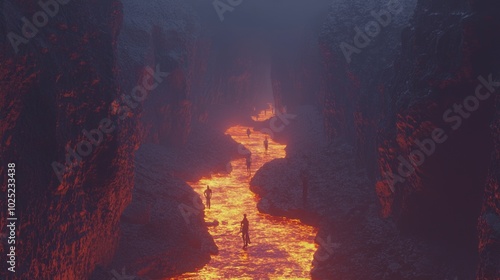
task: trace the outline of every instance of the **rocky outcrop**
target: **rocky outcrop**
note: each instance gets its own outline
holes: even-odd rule
[[[497,271],[493,268],[498,262],[495,252],[497,241],[495,226],[498,215],[494,202],[498,194],[496,183],[495,159],[498,149],[493,143],[497,134],[494,118],[495,106],[490,98],[495,95],[495,87],[491,83],[499,69],[496,51],[499,45],[497,34],[499,6],[491,1],[419,1],[413,14],[407,8],[391,19],[401,18],[383,29],[362,47],[363,36],[358,34],[358,43],[341,38],[346,23],[353,20],[330,19],[321,40],[326,60],[325,125],[329,136],[344,137],[355,144],[355,152],[361,167],[366,167],[371,182],[375,182],[383,216],[393,217],[402,233],[409,233],[422,240],[439,243],[435,251],[455,250],[455,254],[445,254],[447,259],[455,262],[461,259],[470,265],[462,270],[463,275],[473,277],[471,271],[476,262],[478,235],[480,259],[478,278],[495,279]],[[340,52],[342,42],[347,42],[351,61]],[[379,12],[381,8],[374,8],[372,1],[364,13]],[[412,15],[412,20],[407,27],[405,17]],[[476,226],[483,202],[482,213],[479,220],[479,234]],[[352,13],[346,10],[345,17],[352,17]],[[384,43],[377,40],[384,37]]]
[[[313,266],[311,273],[313,279],[422,279],[452,279],[456,277],[469,279],[475,270],[463,265],[464,259],[449,259],[448,253],[436,248],[435,244],[413,236],[402,233],[395,222],[380,215],[380,206],[365,169],[357,165],[355,155],[355,148],[344,139],[339,138],[328,145],[318,133],[322,128],[322,122],[311,122],[319,113],[311,108],[301,108],[297,113],[297,119],[286,128],[290,131],[290,143],[287,147],[287,157],[269,162],[256,173],[251,182],[251,190],[261,198],[258,204],[259,211],[274,215],[295,218],[319,228],[316,240],[319,247],[312,260]],[[307,191],[305,195],[303,174],[306,174]]]
[[[163,1],[152,1],[147,4],[131,0],[123,0],[124,16],[123,27],[118,42],[118,60],[120,67],[119,78],[122,88],[128,95],[127,99],[132,105],[132,113],[141,116],[141,135],[144,141],[169,146],[182,146],[187,139],[191,128],[192,102],[190,87],[192,82],[191,71],[196,68],[191,59],[195,56],[197,37],[200,28],[197,18],[188,4],[184,1],[175,0]],[[152,70],[166,74],[151,81],[144,82],[144,78]],[[145,86],[152,82],[152,87]]]
[[[279,216],[307,219],[309,223],[313,223],[318,214],[324,214],[323,209],[328,200],[309,201],[305,208],[302,197],[301,171],[308,171],[313,185],[318,181],[325,183],[330,179],[322,176],[329,172],[318,171],[324,167],[321,160],[311,158],[311,154],[316,156],[326,148],[327,142],[321,126],[322,122],[321,114],[312,106],[302,106],[297,108],[297,112],[293,112],[294,118],[283,130],[276,134],[276,138],[286,138],[288,143],[286,149],[287,157],[283,159],[277,159],[265,164],[262,168],[257,171],[250,183],[250,189],[262,198],[257,205],[259,211]]]
[[[120,122],[110,109],[112,103],[121,93],[114,79],[115,65],[115,46],[122,16],[120,1],[95,1],[83,2],[73,1],[59,5],[59,12],[49,17],[45,25],[40,24],[37,34],[20,45],[17,54],[7,37],[7,33],[12,32],[23,37],[21,17],[25,16],[31,21],[34,13],[43,9],[34,1],[4,1],[0,4],[2,23],[0,30],[0,117],[1,157],[0,172],[2,182],[7,182],[7,162],[14,162],[16,166],[17,197],[15,214],[18,218],[16,232],[16,273],[1,271],[2,279],[87,279],[97,264],[110,262],[118,241],[120,216],[131,198],[131,190],[133,186],[133,165],[132,155],[139,139],[134,135],[135,117]],[[102,141],[88,145],[90,140],[81,130],[93,131],[97,128],[110,128],[108,121],[104,127],[99,122],[108,119],[114,129],[111,133],[101,133]],[[6,211],[1,211],[0,217],[2,230],[6,228]],[[4,257],[7,253],[7,242],[2,242],[0,252]],[[0,199],[0,208],[7,209],[7,199]],[[2,184],[2,193],[7,193],[6,184]],[[50,165],[57,161],[56,170]]]
[[[210,254],[218,254],[218,249],[206,228],[203,211],[204,207],[199,195],[187,184],[169,174],[168,155],[162,146],[147,144],[141,147],[136,154],[136,173],[133,200],[121,217],[121,227],[122,231],[119,248],[111,267],[120,268],[125,267],[128,274],[155,279],[169,277],[200,268],[210,260]]]
[[[489,169],[489,174],[486,181],[486,186],[484,194],[484,202],[478,223],[479,241],[479,261],[477,279],[498,279],[500,276],[500,141],[500,117],[498,108],[500,108],[499,98],[497,96],[496,105],[497,110],[494,121],[491,126],[494,142],[494,151],[492,155],[490,168]]]
[[[496,35],[500,23],[496,19],[500,11],[498,5],[481,1],[471,3],[452,1],[438,4],[425,1],[420,1],[411,25],[402,35],[402,54],[396,64],[398,71],[391,83],[393,87],[390,104],[391,111],[384,120],[388,125],[381,132],[379,151],[379,165],[382,177],[377,184],[377,191],[383,206],[383,213],[397,218],[402,229],[461,250],[453,258],[471,256],[469,263],[475,264],[478,238],[481,257],[477,279],[495,279],[499,276],[491,268],[493,263],[499,264],[492,250],[486,244],[498,242],[493,230],[498,213],[491,210],[491,202],[498,194],[494,184],[495,171],[488,173],[488,169],[496,164],[490,160],[492,153],[494,159],[498,149],[494,144],[495,126],[490,126],[496,109],[493,101],[495,88],[488,85],[488,80],[494,80],[500,66],[495,51],[500,45]],[[402,167],[404,159],[414,161],[406,175]],[[442,140],[437,140],[431,135],[441,129]],[[477,227],[483,201],[485,205]],[[400,176],[393,180],[386,174]],[[416,155],[424,151],[423,157]],[[391,185],[395,186],[392,193]]]
[[[111,1],[82,3],[70,2],[58,5],[46,24],[29,40],[23,39],[19,45],[10,43],[8,32],[24,35],[20,19],[43,8],[28,1],[5,1],[1,3],[0,28],[0,71],[3,81],[0,86],[1,124],[1,168],[2,180],[7,181],[7,162],[15,162],[19,195],[16,212],[20,220],[17,230],[17,267],[14,279],[89,279],[90,275],[97,277],[111,267],[113,258],[116,263],[134,263],[133,268],[144,274],[167,273],[172,269],[185,270],[200,266],[209,259],[208,252],[197,247],[197,242],[207,237],[207,229],[202,225],[192,230],[191,248],[184,253],[195,255],[198,261],[175,267],[155,268],[154,264],[163,259],[161,254],[149,256],[159,258],[151,261],[151,267],[136,263],[120,253],[115,253],[120,237],[120,217],[131,200],[134,183],[134,152],[144,141],[158,143],[170,148],[186,143],[190,127],[191,111],[188,99],[190,70],[186,66],[192,53],[193,37],[196,33],[196,21],[183,1],[154,2],[150,6],[126,1]],[[143,190],[144,185],[138,184],[138,191],[166,196],[180,204],[190,191],[186,185],[168,176],[170,170],[163,178],[140,173],[144,181],[157,179],[170,186],[163,190]],[[161,211],[170,211],[168,205],[156,203],[153,209],[134,216],[127,212],[122,221],[129,224],[148,217],[151,222],[145,227],[155,233],[157,225],[167,219],[159,216]],[[224,167],[231,153],[221,153],[219,149],[213,149],[220,154],[219,160],[205,159],[196,176],[211,171],[216,164]],[[122,225],[126,239],[139,232]],[[130,247],[149,244],[147,240],[134,240]],[[162,81],[149,77],[153,72],[161,72]],[[6,215],[1,212],[1,226],[5,229]],[[177,219],[173,216],[166,221],[176,226]],[[0,200],[0,205],[6,210],[6,200]],[[158,82],[156,87],[144,83],[145,78],[149,83]],[[2,245],[0,251],[5,255],[7,247]],[[144,163],[144,170],[155,168]],[[131,210],[138,204],[134,199]],[[217,137],[226,139],[219,131]]]

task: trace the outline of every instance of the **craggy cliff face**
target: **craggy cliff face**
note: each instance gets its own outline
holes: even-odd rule
[[[190,132],[194,103],[201,120],[207,117],[201,104],[219,103],[232,98],[230,91],[204,90],[205,81],[225,80],[234,75],[232,91],[245,86],[248,78],[246,73],[215,73],[222,78],[205,77],[208,68],[218,67],[216,61],[208,62],[211,49],[209,40],[197,38],[198,26],[193,10],[182,1],[153,2],[148,6],[130,1],[50,2],[48,21],[35,26],[22,20],[23,15],[32,21],[32,15],[45,8],[34,3],[23,1],[5,1],[1,3],[0,28],[0,70],[2,82],[0,86],[0,102],[1,168],[2,180],[7,182],[7,162],[14,161],[16,165],[16,176],[19,193],[16,208],[16,216],[23,221],[17,227],[16,259],[17,265],[16,276],[20,279],[85,279],[105,274],[115,257],[120,237],[120,217],[131,201],[134,184],[134,153],[143,142],[159,144],[170,149],[184,145]],[[211,242],[202,219],[196,222],[200,229],[195,232]],[[209,259],[209,252],[202,252],[196,265],[201,265]],[[173,197],[172,209],[185,198]],[[0,248],[1,254],[8,254],[6,241]],[[239,67],[236,59],[229,63],[228,68]],[[179,273],[180,266],[174,269],[166,267],[170,273]],[[203,168],[210,170],[214,166],[203,162]],[[6,200],[1,199],[0,206],[7,210]],[[181,184],[176,182],[170,190],[175,191]],[[177,223],[180,213],[169,221]],[[227,149],[235,148],[223,142]],[[8,192],[5,185],[1,192]],[[2,222],[6,218],[2,211]],[[185,193],[189,187],[183,186]]]
[[[484,266],[490,267],[491,258],[484,258],[490,253],[483,245],[498,242],[494,229],[489,237],[484,236],[485,231],[491,230],[495,223],[491,217],[492,200],[498,199],[498,189],[493,190],[495,158],[498,151],[493,142],[497,133],[494,123],[495,100],[497,96],[497,85],[492,81],[498,78],[500,64],[496,51],[500,45],[497,34],[500,22],[498,21],[499,5],[481,1],[470,3],[453,1],[448,3],[419,2],[411,24],[402,34],[402,51],[394,67],[397,72],[391,80],[392,89],[389,93],[388,111],[383,118],[385,124],[379,136],[379,166],[381,174],[376,187],[385,214],[396,216],[403,230],[421,235],[456,250],[457,254],[474,255],[479,237],[480,259],[478,279],[493,279],[498,277],[498,267],[495,273],[491,268],[484,275]],[[481,206],[485,203],[489,206],[483,206],[483,214],[477,229]],[[498,209],[494,216],[498,217]]]
[[[452,249],[459,256],[475,256],[479,242],[479,259],[477,279],[495,279],[499,277],[498,263],[499,221],[498,195],[498,120],[495,114],[499,109],[496,102],[499,76],[499,4],[489,1],[418,1],[410,22],[399,25],[397,18],[404,16],[405,10],[392,18],[392,23],[385,28],[364,47],[361,34],[357,45],[347,41],[353,47],[343,54],[339,42],[331,41],[339,22],[326,31],[321,40],[324,51],[326,68],[325,119],[327,131],[333,137],[346,137],[356,143],[357,156],[364,161],[361,165],[367,168],[380,200],[382,215],[396,219],[403,233],[409,233],[440,244],[446,250]],[[392,37],[383,32],[394,28],[400,36]],[[476,257],[458,257],[469,263],[477,262]],[[346,54],[352,59],[349,64]],[[377,13],[380,8],[373,9]]]
[[[133,130],[135,117],[121,121],[110,111],[110,105],[121,94],[115,78],[115,49],[117,36],[121,26],[122,13],[120,1],[55,2],[59,11],[52,7],[54,16],[35,30],[23,30],[22,16],[32,21],[32,15],[43,9],[33,1],[3,1],[1,5],[0,70],[2,82],[0,86],[0,103],[1,167],[2,181],[6,182],[7,163],[13,160],[16,165],[16,181],[17,187],[16,214],[18,218],[16,247],[17,263],[16,279],[84,279],[88,277],[97,263],[105,263],[112,257],[117,243],[119,217],[130,199],[133,177],[132,155],[137,143]],[[7,36],[10,31],[20,36],[33,37],[21,39],[17,54]],[[93,145],[87,146],[89,140],[81,130],[85,129],[94,135]],[[7,243],[2,242],[0,249],[2,255],[6,255]],[[6,200],[2,199],[0,205],[2,209],[7,209]],[[6,186],[2,183],[2,193],[6,193]],[[61,182],[54,171],[53,165],[58,172]],[[2,211],[2,222],[5,217],[6,211]],[[2,275],[7,271],[3,264]]]
[[[484,201],[480,218],[478,223],[479,239],[479,247],[480,261],[478,267],[477,279],[494,279],[500,276],[499,266],[500,252],[500,189],[500,142],[500,119],[498,109],[491,127],[492,131],[492,136],[494,143],[494,151],[492,155],[489,169],[489,173],[486,182],[486,187],[484,193]],[[498,96],[496,102],[496,109],[500,106]]]

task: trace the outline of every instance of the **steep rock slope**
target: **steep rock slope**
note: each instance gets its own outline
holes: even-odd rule
[[[474,273],[474,264],[466,265],[452,258],[447,257],[447,253],[433,248],[434,244],[415,237],[402,234],[393,220],[387,219],[380,215],[380,208],[375,191],[369,182],[366,170],[356,164],[355,149],[343,139],[339,138],[328,144],[324,136],[320,113],[309,107],[302,107],[296,112],[297,118],[286,129],[290,131],[290,143],[287,147],[287,157],[267,163],[256,173],[251,182],[251,190],[261,198],[258,204],[259,211],[275,215],[301,219],[302,222],[313,225],[319,228],[316,240],[319,248],[311,260],[313,265],[311,273],[313,279],[428,279],[437,280],[457,277],[467,279]],[[304,192],[305,184],[308,190]]]
[[[145,141],[161,144],[165,146],[181,146],[186,140],[189,134],[191,125],[192,105],[190,88],[191,80],[190,72],[197,68],[192,62],[192,58],[195,54],[197,35],[199,31],[199,23],[190,6],[183,1],[178,0],[141,2],[132,0],[123,0],[124,18],[123,27],[118,42],[118,60],[120,67],[119,78],[122,88],[128,94],[133,107],[133,113],[141,115],[142,136]],[[151,69],[164,74],[154,81],[143,81]],[[151,88],[143,85],[156,82]],[[142,91],[135,90],[139,86]]]
[[[121,93],[114,79],[115,63],[115,44],[121,21],[121,4],[117,1],[103,1],[71,2],[59,6],[59,11],[25,44],[20,44],[16,55],[6,36],[8,32],[22,33],[21,17],[25,16],[31,20],[34,13],[43,9],[32,1],[3,1],[1,5],[0,54],[0,111],[1,159],[0,172],[2,182],[7,182],[7,162],[14,162],[16,166],[16,214],[18,218],[16,247],[17,263],[16,273],[6,275],[7,269],[1,269],[2,279],[86,279],[98,263],[109,262],[117,245],[119,220],[122,212],[130,199],[133,177],[132,155],[138,139],[132,134],[136,119],[132,118],[120,122],[111,112],[110,105]],[[69,149],[78,151],[79,144],[89,141],[81,130],[91,131],[100,127],[100,121],[108,118],[115,129],[109,133],[102,133],[102,142],[91,146],[92,151],[88,153],[89,146],[80,147],[81,160],[72,155],[67,163],[75,163],[66,172],[62,171]],[[61,179],[61,183],[51,165],[54,161],[60,163],[57,168]],[[5,229],[6,211],[1,211],[1,227]],[[2,241],[0,253],[6,255],[7,243]],[[6,199],[0,199],[0,207],[7,210]],[[6,184],[2,184],[2,193],[7,193]]]
[[[205,225],[203,211],[204,207],[199,195],[187,184],[169,174],[168,155],[163,147],[155,144],[146,144],[141,147],[136,154],[136,176],[132,202],[123,214],[121,221],[122,234],[120,240],[120,245],[111,267],[120,268],[125,267],[128,274],[144,276],[154,279],[168,277],[200,268],[210,260],[210,255],[219,253],[217,248]]]
[[[492,136],[494,143],[494,150],[492,154],[484,195],[484,200],[480,217],[478,222],[479,240],[479,259],[477,279],[496,279],[500,278],[500,142],[500,105],[498,95],[496,98],[496,113],[495,118],[491,126]]]
[[[120,216],[130,201],[134,184],[134,151],[145,141],[160,143],[172,148],[185,140],[190,128],[190,104],[186,101],[189,70],[188,63],[192,36],[196,33],[196,21],[183,1],[154,2],[150,6],[130,1],[111,1],[91,1],[84,4],[73,2],[58,5],[49,19],[27,43],[11,44],[7,36],[10,31],[23,35],[22,16],[30,17],[43,8],[28,1],[4,1],[1,5],[0,27],[1,63],[0,69],[2,80],[0,86],[2,179],[7,180],[7,162],[14,161],[17,167],[18,201],[16,209],[20,222],[17,229],[17,263],[16,279],[88,279],[89,275],[97,276],[110,267],[120,238]],[[151,99],[143,100],[144,94],[134,90],[139,86],[145,87],[144,79],[149,83],[158,82],[156,87],[148,86],[146,93]],[[144,26],[145,30],[133,27],[131,14]],[[147,101],[150,114],[144,114],[139,104]],[[198,234],[208,234],[202,224],[196,229]],[[178,182],[163,191],[174,191],[176,186],[186,186]],[[98,136],[97,129],[101,129],[102,141],[88,138]],[[92,151],[88,153],[84,141],[92,142]],[[1,212],[1,225],[5,227],[5,212]],[[64,163],[75,165],[63,171]],[[6,209],[6,200],[1,200],[0,205]],[[4,243],[1,249],[4,254],[7,248]],[[208,254],[199,259],[208,259]]]
[[[366,167],[371,181],[375,183],[383,215],[393,217],[402,233],[439,244],[435,249],[450,252],[446,257],[464,263],[467,271],[479,261],[477,279],[495,279],[498,275],[498,256],[495,251],[498,241],[497,173],[496,169],[498,148],[496,144],[497,128],[494,114],[499,108],[495,106],[496,86],[492,80],[498,79],[499,62],[498,50],[499,4],[492,1],[418,1],[410,24],[405,27],[404,21],[387,26],[365,47],[356,46],[361,52],[353,52],[351,63],[345,63],[341,52],[332,52],[331,48],[342,40],[332,45],[332,35],[341,35],[333,31],[352,21],[338,21],[328,29],[323,37],[328,72],[325,117],[327,133],[332,136],[345,136],[355,144],[356,157],[363,160],[360,166]],[[377,39],[384,37],[384,31],[396,27],[391,33],[401,36],[387,38],[383,49],[378,49]],[[479,236],[479,257],[476,251]],[[363,58],[370,62],[361,64]],[[396,57],[391,52],[399,53]],[[368,95],[359,92],[373,93]]]
[[[402,53],[395,65],[397,71],[390,83],[392,88],[386,103],[388,109],[379,138],[379,166],[381,175],[376,187],[385,214],[396,217],[402,230],[413,233],[458,250],[456,256],[469,256],[469,263],[477,262],[475,255],[478,239],[477,222],[486,189],[486,203],[490,204],[498,194],[491,179],[487,184],[488,168],[493,179],[496,171],[491,171],[497,149],[492,143],[496,134],[495,126],[491,126],[496,108],[494,100],[496,94],[495,87],[488,82],[497,78],[500,62],[497,52],[500,42],[497,35],[499,26],[498,16],[500,11],[499,5],[490,1],[457,1],[441,2],[419,1],[412,23],[402,34]],[[480,249],[486,244],[484,232],[494,224],[490,218],[488,223],[480,222],[479,231],[483,235]],[[407,171],[403,166],[406,159],[410,164]]]
[[[335,0],[332,4],[329,16],[326,20],[319,38],[320,48],[323,56],[324,66],[323,80],[320,99],[323,105],[326,132],[330,138],[343,137],[354,143],[357,162],[367,162],[366,167],[371,180],[376,179],[377,169],[377,159],[376,136],[380,127],[385,125],[379,121],[384,116],[388,85],[387,80],[391,77],[393,64],[399,51],[401,44],[400,34],[409,21],[416,5],[416,1],[381,0],[363,1],[351,1]]]

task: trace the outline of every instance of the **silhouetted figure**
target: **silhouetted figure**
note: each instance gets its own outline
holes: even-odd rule
[[[309,186],[308,184],[309,178],[308,178],[309,176],[306,170],[303,170],[300,175],[301,177],[303,192],[303,204],[305,208],[307,202],[308,190]]]
[[[251,132],[249,128],[248,128],[246,132],[248,137],[249,138],[251,134]]]
[[[204,192],[204,195],[206,199],[206,204],[208,208],[209,210],[211,205],[210,203],[210,200],[212,196],[212,191],[207,184],[207,188]]]
[[[266,136],[264,142],[265,151],[267,152],[268,150],[268,146],[269,144],[268,139]]]
[[[246,214],[244,214],[244,217],[240,224],[240,231],[242,234],[243,243],[244,243],[243,249],[245,249],[251,242],[250,243],[249,232],[249,222],[246,217]]]
[[[247,171],[250,172],[251,170],[251,155],[248,155],[246,158],[246,163]]]

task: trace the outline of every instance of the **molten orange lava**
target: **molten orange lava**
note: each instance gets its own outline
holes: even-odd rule
[[[210,222],[214,220],[219,221],[219,226],[208,229],[219,248],[219,255],[213,256],[211,261],[199,271],[182,275],[179,279],[309,279],[312,259],[317,247],[314,242],[314,238],[316,231],[313,227],[304,225],[297,220],[273,217],[269,215],[259,213],[256,207],[257,199],[249,189],[251,175],[246,169],[245,158],[231,161],[233,171],[228,175],[214,175],[210,178],[205,178],[190,185],[202,196],[208,184],[213,192],[211,203],[211,209],[205,209],[206,220]],[[248,137],[246,133],[248,127],[236,126],[225,131],[236,141],[242,144],[252,152],[252,163],[251,170],[252,174],[267,162],[277,158],[284,158],[286,154],[284,150],[285,146],[274,142],[269,137],[269,149],[266,154],[263,142],[266,135],[255,131]],[[250,232],[251,243],[246,250],[242,250],[243,242],[239,229],[243,214],[247,214],[250,225]],[[269,110],[265,116],[272,116]],[[264,116],[261,111],[260,121]]]
[[[255,116],[251,116],[254,121],[264,121],[269,119],[273,117],[274,115],[274,111],[273,106],[270,102],[267,109],[259,112],[260,113]],[[228,134],[232,135],[233,134],[228,133]]]

